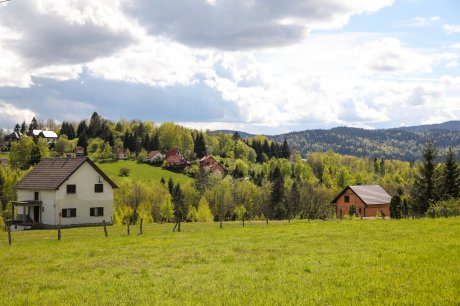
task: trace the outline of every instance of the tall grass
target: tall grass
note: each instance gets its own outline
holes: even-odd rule
[[[171,224],[150,224],[144,226],[144,235],[135,234],[137,227],[131,227],[131,236],[127,236],[125,226],[108,227],[109,237],[105,238],[102,227],[63,229],[61,241],[57,241],[57,235],[55,230],[13,232],[13,245],[8,247],[6,233],[2,234],[0,242],[0,304],[8,305],[23,304],[106,304],[199,304],[204,305],[227,304],[235,305],[286,304],[334,305],[344,304],[433,305],[458,305],[460,298],[460,217],[444,219],[391,220],[318,221],[272,222],[267,226],[264,222],[246,222],[244,229],[238,222],[226,223],[221,231],[217,223],[187,223],[182,225],[182,233],[173,233]]]

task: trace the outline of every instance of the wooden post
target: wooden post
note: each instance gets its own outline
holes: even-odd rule
[[[179,219],[178,228],[178,232],[182,231],[181,230],[181,219]]]
[[[7,227],[8,235],[8,240],[10,246],[12,244],[11,233],[11,226],[9,226]]]
[[[128,220],[127,227],[127,233],[129,237],[130,234],[130,223]]]
[[[140,218],[140,233],[142,236],[143,232],[143,218]]]
[[[58,241],[62,240],[61,239],[61,220],[62,214],[63,213],[59,212],[59,216],[58,231]]]
[[[242,219],[243,227],[245,226],[245,222],[244,224],[245,220],[245,217],[243,213]]]
[[[104,229],[105,237],[108,237],[108,231],[107,233],[106,223],[104,219],[103,221],[103,225]]]

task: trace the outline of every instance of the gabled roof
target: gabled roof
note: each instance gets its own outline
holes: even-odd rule
[[[43,135],[43,137],[48,138],[58,138],[57,134],[53,131],[48,131],[42,130],[44,131],[41,131],[40,135]]]
[[[39,136],[39,134],[44,130],[37,129],[33,129],[32,131],[32,135],[35,136]]]
[[[331,203],[336,203],[339,198],[350,188],[366,205],[373,205],[388,204],[391,200],[391,196],[379,185],[358,185],[354,186],[348,186],[342,190],[336,198]]]
[[[114,182],[88,158],[83,156],[84,157],[45,159],[41,161],[28,173],[24,177],[19,183],[14,186],[15,189],[42,190],[56,190],[77,170],[87,161],[113,188],[118,188]]]
[[[159,151],[151,151],[150,153],[149,151],[148,157],[151,158],[155,157],[157,154],[161,154],[161,152]]]

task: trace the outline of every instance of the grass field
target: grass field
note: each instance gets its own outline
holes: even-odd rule
[[[127,236],[125,226],[108,227],[109,237],[104,238],[102,228],[63,229],[63,240],[57,241],[56,230],[13,232],[13,245],[8,246],[5,232],[0,237],[0,304],[8,305],[23,304],[106,304],[200,304],[204,305],[227,304],[288,304],[335,305],[339,304],[458,305],[460,300],[460,218],[445,219],[338,221],[303,221],[271,223],[268,227],[262,222],[249,222],[244,229],[237,223],[226,223],[221,231],[217,223],[183,224],[182,233],[172,233],[172,224],[150,224],[145,226],[143,235],[134,234]]]
[[[119,160],[121,161],[110,162],[96,163],[109,177],[114,178],[118,178],[119,172],[121,168],[125,167],[130,169],[129,177],[132,178],[143,181],[144,182],[155,181],[159,182],[162,177],[167,181],[168,181],[170,177],[173,179],[174,183],[178,183],[183,184],[192,180],[192,179],[185,175],[165,170],[160,167],[155,167],[147,164],[139,163],[135,161],[127,160]]]

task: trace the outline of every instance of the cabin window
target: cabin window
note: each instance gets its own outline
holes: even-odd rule
[[[67,209],[62,209],[62,216],[63,218],[76,217],[76,208],[65,208]]]
[[[74,184],[68,184],[70,185],[66,185],[67,190],[67,194],[75,194],[76,192],[76,185]]]
[[[94,189],[95,193],[102,193],[103,191],[103,184],[99,183],[100,184],[95,184]]]
[[[344,197],[344,201],[347,203],[351,202],[350,201],[350,199],[349,195],[345,195]]]
[[[104,207],[92,207],[94,208],[90,208],[90,216],[104,216]]]
[[[39,192],[34,192],[34,199],[35,201],[39,201]]]

